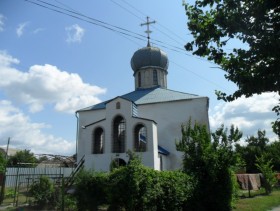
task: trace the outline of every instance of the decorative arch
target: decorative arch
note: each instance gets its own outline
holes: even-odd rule
[[[94,130],[93,134],[93,138],[92,151],[93,154],[102,154],[105,152],[103,151],[104,145],[104,130],[100,127],[98,127]]]
[[[147,128],[142,124],[138,124],[135,126],[134,133],[134,150],[137,152],[143,152],[147,151]]]
[[[112,131],[113,131],[112,144],[112,153],[124,153],[125,151],[125,142],[126,124],[125,120],[122,116],[118,116],[114,118],[113,122],[113,126]]]

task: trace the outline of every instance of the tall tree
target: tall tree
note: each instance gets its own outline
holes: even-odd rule
[[[191,120],[186,126],[182,126],[182,138],[177,142],[176,146],[178,150],[183,152],[183,170],[189,175],[193,176],[196,183],[193,200],[189,202],[189,206],[187,210],[231,210],[232,201],[234,193],[234,189],[231,176],[232,174],[232,167],[238,162],[233,149],[234,144],[239,141],[243,134],[232,126],[230,130],[230,134],[228,136],[228,130],[223,127],[217,129],[214,133],[210,134],[205,126],[195,123],[192,127]]]
[[[24,151],[20,151],[16,152],[16,154],[12,156],[8,159],[8,165],[11,166],[20,166],[18,165],[27,166],[35,166],[38,162],[38,161],[34,155],[35,154],[29,151],[31,150],[22,150]]]
[[[186,13],[188,17],[188,27],[194,39],[185,45],[186,50],[193,51],[193,54],[204,57],[216,63],[226,72],[225,77],[236,84],[239,88],[235,92],[229,95],[220,91],[216,91],[218,98],[227,101],[232,101],[242,96],[250,97],[254,94],[260,94],[264,92],[276,92],[280,95],[280,2],[276,0],[196,0],[194,5],[185,4]],[[280,136],[280,123],[278,118],[274,125],[274,131]],[[237,40],[241,43],[244,43],[243,48],[237,46],[232,49],[233,40]],[[280,107],[280,102],[273,110],[279,115]]]

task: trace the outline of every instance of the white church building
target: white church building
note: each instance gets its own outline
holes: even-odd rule
[[[176,150],[175,140],[181,138],[181,125],[187,123],[190,119],[199,123],[206,124],[209,128],[208,109],[209,101],[208,97],[200,96],[167,89],[168,58],[165,52],[158,48],[150,46],[148,41],[148,46],[140,49],[135,52],[131,59],[131,63],[135,84],[135,90],[126,94],[119,96],[109,100],[77,111],[78,122],[77,135],[77,158],[78,162],[84,155],[85,161],[84,165],[86,169],[92,169],[96,171],[110,171],[111,163],[114,161],[121,165],[125,165],[129,158],[127,154],[128,150],[132,151],[139,155],[144,165],[157,170],[174,170],[182,167],[182,153]]]

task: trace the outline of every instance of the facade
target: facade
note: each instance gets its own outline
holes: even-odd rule
[[[190,118],[194,121],[204,124],[209,125],[208,114],[208,105],[209,101],[207,97],[184,93],[167,89],[168,59],[166,54],[158,48],[152,47],[148,43],[148,46],[138,50],[134,54],[131,60],[131,66],[134,72],[135,90],[131,92],[104,102],[82,109],[77,111],[78,122],[77,135],[77,158],[78,162],[85,155],[85,168],[97,171],[109,171],[113,161],[120,165],[125,165],[128,161],[127,151],[130,150],[135,152],[140,155],[143,164],[156,170],[172,170],[180,168],[182,163],[182,153],[176,150],[175,140],[181,139],[181,125],[187,123]]]

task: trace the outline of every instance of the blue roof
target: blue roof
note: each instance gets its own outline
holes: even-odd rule
[[[201,98],[201,96],[196,95],[192,94],[175,91],[158,87],[153,87],[155,88],[139,89],[121,96],[120,97],[135,103],[137,105],[166,102],[172,101],[185,100],[197,98]],[[105,108],[107,103],[114,99],[106,101],[80,110],[79,111],[103,109]]]

